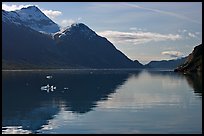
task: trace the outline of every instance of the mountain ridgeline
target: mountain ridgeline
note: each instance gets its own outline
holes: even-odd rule
[[[20,9],[22,10],[8,12],[2,10],[2,54],[2,69],[45,69],[66,68],[99,68],[97,69],[106,68],[143,68],[143,65],[138,62],[135,62],[131,60],[120,51],[115,48],[114,45],[105,38],[98,35],[86,25],[81,23],[77,23],[73,24],[64,31],[59,31],[58,25],[56,24],[42,13],[37,7],[31,5],[31,7]]]
[[[174,71],[182,71],[186,69],[194,70],[194,69],[202,71],[202,66],[200,66],[200,62],[202,63],[201,55],[198,55],[198,59],[196,54],[201,54],[201,47],[199,46],[199,50],[196,49],[193,54],[186,57],[180,59],[172,60],[152,61],[146,65],[142,65],[137,59],[133,61],[120,51],[116,49],[114,45],[104,37],[98,35],[86,25],[82,23],[75,23],[68,27],[64,30],[60,30],[60,27],[43,13],[40,9],[34,6],[29,7],[14,11],[6,11],[2,10],[2,69],[67,69],[72,68],[87,69],[91,68],[104,69],[139,68],[151,68],[174,69],[178,66],[184,63],[185,64],[179,67]]]
[[[173,70],[174,69],[178,66],[184,63],[187,57],[183,57],[183,58],[168,60],[154,61],[152,61],[145,65],[146,68],[154,68],[165,69],[169,69]]]

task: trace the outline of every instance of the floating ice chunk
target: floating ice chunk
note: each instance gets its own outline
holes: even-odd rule
[[[54,91],[56,88],[57,87],[52,85],[51,87],[48,83],[48,85],[44,86],[41,87],[41,90],[44,90],[48,92],[50,91]]]
[[[32,132],[28,130],[25,130],[21,127],[23,126],[9,126],[5,127],[2,127],[2,134],[28,134],[32,133]]]
[[[48,90],[50,86],[49,87],[49,83],[48,85],[44,86],[41,87],[41,90]]]
[[[53,91],[57,88],[55,86],[51,86],[50,89],[52,91]]]
[[[51,79],[52,77],[53,76],[48,76],[50,75],[46,76],[47,79]]]

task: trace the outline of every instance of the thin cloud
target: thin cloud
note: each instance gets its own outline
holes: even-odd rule
[[[195,32],[196,35],[199,35],[201,33],[199,32]]]
[[[188,35],[190,37],[195,38],[197,36],[194,34],[189,32]]]
[[[198,37],[200,34],[200,32],[189,32],[188,30],[184,29],[182,30],[178,30],[179,33],[183,35],[183,37],[185,37],[187,39],[191,38],[195,38],[199,39],[199,37]]]
[[[53,19],[63,14],[61,13],[63,12],[52,10],[42,10],[43,13],[52,19]]]
[[[77,20],[77,21],[81,21],[82,19],[82,17],[78,17]]]
[[[184,33],[188,31],[184,29],[183,32]]]
[[[61,26],[64,27],[70,26],[71,24],[76,23],[76,21],[72,19],[65,19],[61,21]]]
[[[165,41],[169,40],[173,41],[183,38],[180,35],[176,34],[177,35],[169,34],[164,34],[148,32],[144,32],[140,31],[136,32],[128,32],[112,31],[101,31],[103,32],[98,32],[98,34],[107,38],[112,42],[114,43],[118,43],[133,44],[141,44],[154,41],[158,42],[159,41]]]
[[[181,33],[186,33],[188,31],[186,29],[180,30],[179,28],[178,32]]]
[[[176,17],[180,19],[189,20],[187,21],[193,22],[199,24],[203,24],[200,22],[190,18],[183,15],[177,14],[178,13],[169,12],[161,10],[151,8],[147,8],[142,6],[140,6],[133,4],[128,3],[124,3],[124,5],[131,7],[140,9],[147,10],[159,13],[168,15]]]
[[[171,57],[174,58],[182,57],[183,55],[181,52],[177,51],[165,51],[161,52],[162,55],[166,55]]]
[[[81,22],[82,18],[83,17],[79,17],[76,19],[63,19],[60,23],[61,26],[65,28],[68,26],[72,25],[70,24]]]
[[[133,27],[129,28],[129,30],[134,31],[146,31],[146,29],[144,29],[136,27]]]
[[[2,4],[2,9],[7,11],[11,11],[20,10],[21,8],[25,8],[30,6],[34,6],[32,5],[10,5],[10,6],[6,4]],[[35,6],[37,6],[36,4]]]

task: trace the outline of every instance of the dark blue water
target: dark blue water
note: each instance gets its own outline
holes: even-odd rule
[[[202,133],[202,80],[201,75],[184,75],[168,71],[142,71],[100,70],[59,70],[57,71],[3,71],[2,84],[2,133],[61,133],[65,134],[74,133],[142,133],[148,134],[167,133]],[[47,85],[56,87],[56,89],[41,90],[41,87]],[[51,75],[53,77],[46,78],[47,75]]]

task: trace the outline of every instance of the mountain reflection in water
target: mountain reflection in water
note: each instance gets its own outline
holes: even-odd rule
[[[87,71],[51,71],[38,72],[34,71],[30,72],[3,72],[3,89],[2,96],[3,100],[2,109],[2,132],[6,130],[6,127],[13,126],[20,126],[24,130],[28,130],[32,133],[37,133],[53,119],[57,116],[62,109],[63,109],[77,115],[81,115],[94,110],[98,105],[98,101],[108,101],[117,90],[126,84],[131,77],[138,78],[143,71],[99,71],[95,70],[91,71],[87,70]],[[195,80],[195,76],[186,76],[172,72],[166,71],[145,71],[152,77],[158,78],[168,77],[177,79],[179,78],[186,79],[191,87],[193,87],[195,93],[202,93],[202,82]],[[43,86],[49,84],[57,87],[54,91],[49,92],[39,89]],[[47,74],[53,77],[50,79],[46,79]]]
[[[194,92],[200,95],[202,95],[202,73],[193,73],[185,75],[185,77],[188,83],[194,90]]]
[[[149,74],[156,77],[156,76],[159,77],[163,76],[164,77],[171,77],[177,79],[179,78],[186,79],[186,80],[188,84],[194,91],[194,93],[197,93],[198,95],[202,95],[202,73],[196,73],[186,74],[178,73],[171,71],[147,71]]]
[[[24,72],[11,73],[7,72],[3,73],[3,109],[2,113],[3,118],[2,125],[5,126],[23,126],[23,129],[30,130],[33,132],[41,128],[42,125],[46,123],[47,120],[53,118],[59,111],[62,102],[71,112],[82,114],[91,111],[96,105],[97,101],[104,100],[108,99],[108,95],[115,92],[116,88],[117,88],[125,82],[128,77],[128,73],[99,73],[91,72],[87,71],[79,74],[61,73],[53,73],[53,79],[49,80],[45,79],[46,73]],[[48,83],[53,84],[58,87],[56,90],[50,93],[40,90],[41,85]],[[67,86],[67,90],[63,89]]]

